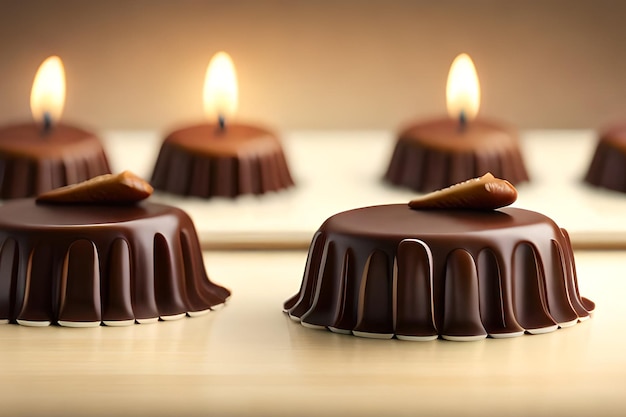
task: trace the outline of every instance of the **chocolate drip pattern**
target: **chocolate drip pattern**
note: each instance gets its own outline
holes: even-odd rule
[[[438,333],[434,323],[432,288],[433,288],[432,275],[433,261],[431,251],[425,243],[416,239],[406,239],[400,242],[395,263],[393,296],[395,317],[395,327],[394,331],[398,339],[413,340],[432,340],[437,338]]]
[[[201,251],[192,221],[182,210],[162,205],[145,203],[135,206],[37,206],[31,199],[9,202],[0,208],[0,321],[36,326],[55,324],[78,327],[101,325],[125,325],[179,318],[185,315],[198,315],[222,305],[231,294],[228,290],[210,281],[204,268]]]
[[[580,296],[571,247],[567,233],[543,215],[525,210],[508,208],[499,211],[477,212],[454,210],[415,212],[400,204],[365,208],[342,213],[329,218],[315,235],[310,248],[300,291],[283,305],[290,317],[306,326],[366,337],[429,340],[439,337],[451,340],[475,340],[487,337],[498,338],[549,332],[589,318],[595,306],[592,302]]]

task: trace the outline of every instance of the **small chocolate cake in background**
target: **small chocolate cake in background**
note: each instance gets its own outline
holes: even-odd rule
[[[384,179],[392,184],[406,187],[418,192],[428,192],[450,186],[468,178],[477,177],[488,171],[516,185],[529,180],[521,153],[517,134],[513,129],[484,120],[477,119],[460,128],[458,123],[452,120],[441,118],[411,125],[399,133]]]
[[[179,195],[205,198],[218,197],[236,197],[243,194],[260,194],[284,189],[294,185],[280,141],[276,135],[260,127],[241,124],[233,124],[221,129],[220,125],[207,123],[178,130],[168,135],[162,144],[151,178],[151,182],[155,189]]]
[[[626,124],[612,128],[601,135],[598,141],[591,161],[584,179],[589,184],[599,187],[621,192],[626,192]]]
[[[110,173],[108,161],[99,139],[91,133],[78,128],[59,123],[47,132],[42,132],[42,128],[33,122],[5,127],[0,132],[0,199],[9,199],[29,197],[63,186],[80,182],[99,175]]]
[[[314,236],[310,248],[300,291],[284,304],[284,311],[305,326],[365,337],[413,340],[431,340],[440,337],[450,340],[476,340],[488,337],[499,338],[542,333],[573,325],[590,317],[595,304],[579,294],[574,258],[568,234],[550,219],[538,213],[517,208],[496,209],[515,200],[517,193],[510,183],[486,175],[414,201],[410,203],[367,207],[336,214],[325,221]]]
[[[205,273],[201,250],[193,223],[186,213],[174,207],[142,201],[152,190],[148,183],[126,172],[118,175],[105,175],[80,184],[52,191],[35,199],[14,200],[0,206],[0,322],[36,326],[55,324],[74,327],[98,326],[102,324],[117,326],[168,320],[203,314],[222,305],[231,294],[228,290],[210,281]]]

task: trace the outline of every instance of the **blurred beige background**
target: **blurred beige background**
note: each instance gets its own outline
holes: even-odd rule
[[[475,60],[482,86],[483,98],[482,115],[506,120],[523,128],[597,128],[626,118],[626,2],[617,0],[473,1],[469,0],[411,1],[256,1],[146,0],[72,1],[0,0],[0,125],[30,118],[29,95],[34,73],[45,56],[58,53],[65,62],[68,88],[64,119],[96,129],[167,129],[203,118],[201,99],[202,80],[211,55],[225,49],[234,59],[240,82],[240,119],[260,121],[280,129],[395,129],[409,120],[445,113],[445,83],[450,63],[456,54],[467,51]]]

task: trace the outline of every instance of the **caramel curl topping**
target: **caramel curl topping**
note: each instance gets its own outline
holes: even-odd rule
[[[118,174],[107,174],[95,177],[79,183],[58,188],[44,193],[38,196],[36,200],[37,203],[58,204],[109,204],[114,205],[133,204],[148,197],[152,194],[153,190],[150,184],[128,170]]]
[[[494,177],[490,172],[481,177],[468,180],[414,199],[409,202],[409,207],[413,209],[459,209],[492,210],[512,204],[517,198],[517,190],[512,184],[505,180]]]

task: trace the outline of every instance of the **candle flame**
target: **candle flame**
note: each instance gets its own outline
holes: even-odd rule
[[[463,53],[456,57],[451,66],[447,82],[446,94],[448,113],[450,117],[456,119],[473,120],[477,115],[480,105],[480,87],[477,73],[474,65],[469,55]]]
[[[35,122],[47,124],[59,120],[63,111],[65,100],[66,86],[64,68],[61,59],[57,56],[50,56],[41,64],[35,76],[31,92],[30,101],[31,111]]]
[[[223,119],[228,119],[234,116],[236,112],[238,104],[238,86],[235,68],[232,60],[228,54],[224,52],[218,52],[212,58],[209,64],[206,72],[203,95],[204,109],[206,116],[211,120]]]

